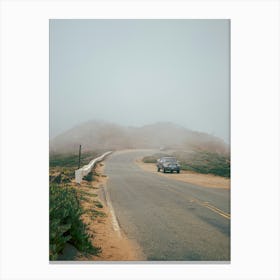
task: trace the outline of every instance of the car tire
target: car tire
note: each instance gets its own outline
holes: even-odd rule
[[[164,167],[163,169],[163,173],[166,173],[166,171]]]
[[[157,168],[157,172],[160,172],[160,168]]]
[[[180,172],[180,170],[177,170],[178,175]]]

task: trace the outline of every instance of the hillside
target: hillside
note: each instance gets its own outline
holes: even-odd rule
[[[96,121],[90,121],[75,127],[59,135],[50,141],[50,153],[63,153],[76,151],[81,143],[84,151],[99,150],[114,150],[132,148],[158,148],[162,147],[166,148],[207,150],[224,154],[229,154],[229,147],[223,140],[205,133],[193,131],[171,123],[157,123],[140,127],[126,127],[111,123]]]

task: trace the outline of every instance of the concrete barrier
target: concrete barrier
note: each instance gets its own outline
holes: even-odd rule
[[[103,160],[104,160],[105,157],[112,153],[112,151],[108,151],[102,155],[90,161],[89,164],[86,165],[77,170],[75,170],[75,181],[80,184],[84,176],[88,175],[96,164],[97,163]]]

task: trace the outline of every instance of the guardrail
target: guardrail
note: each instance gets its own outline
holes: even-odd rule
[[[75,181],[80,184],[84,176],[86,176],[92,169],[95,165],[97,163],[103,160],[104,160],[105,157],[112,153],[112,151],[108,151],[102,155],[90,161],[89,164],[86,165],[77,170],[75,170]]]

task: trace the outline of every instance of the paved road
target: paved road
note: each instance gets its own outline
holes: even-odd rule
[[[105,172],[109,177],[107,189],[110,195],[112,204],[121,228],[130,239],[135,239],[141,247],[147,259],[157,261],[162,260],[207,261],[230,261],[230,191],[196,186],[166,178],[143,170],[135,164],[135,159],[153,153],[149,151],[131,151],[129,152],[116,152],[107,158]]]

